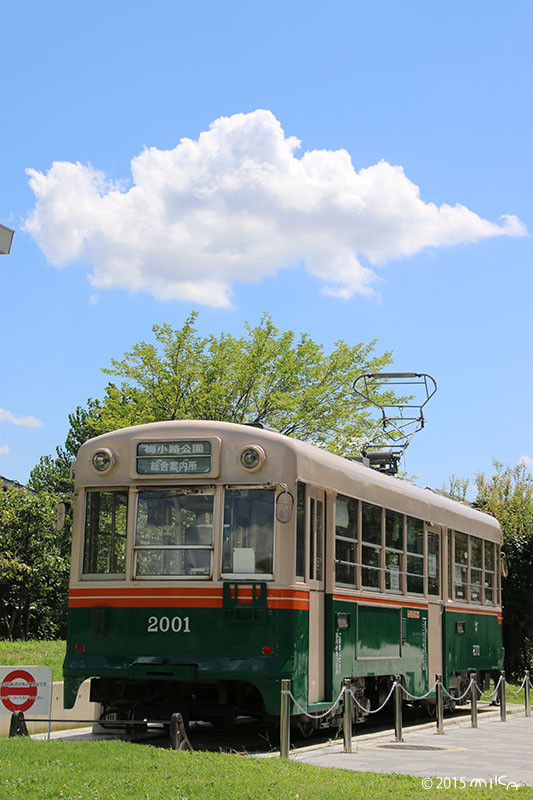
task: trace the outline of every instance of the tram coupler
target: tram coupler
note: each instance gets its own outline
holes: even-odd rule
[[[181,713],[175,713],[171,715],[170,724],[170,745],[172,750],[188,750],[193,753],[193,749],[185,729],[185,725]]]
[[[29,736],[29,734],[23,712],[19,711],[20,712],[13,712],[11,716],[9,731],[8,737],[23,736]]]

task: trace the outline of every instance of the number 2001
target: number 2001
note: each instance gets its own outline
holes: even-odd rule
[[[157,616],[149,616],[147,627],[147,632],[152,633],[156,633],[160,632],[164,633],[168,632],[179,633],[190,633],[190,617],[185,617],[175,616],[171,618],[167,616],[155,617]]]

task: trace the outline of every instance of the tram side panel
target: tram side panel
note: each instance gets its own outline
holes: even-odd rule
[[[365,678],[376,678],[401,675],[407,690],[413,694],[420,695],[428,691],[428,614],[426,609],[398,605],[392,608],[349,600],[331,598],[330,603],[330,656],[331,696],[336,697],[344,677]]]
[[[444,669],[444,684],[449,687],[453,682],[453,676],[460,674],[466,676],[473,671],[487,673],[503,670],[503,657],[501,613],[476,613],[471,611],[451,610],[447,609],[444,613],[443,634]]]

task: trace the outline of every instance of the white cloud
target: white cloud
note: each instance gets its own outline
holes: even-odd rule
[[[29,168],[30,184],[36,196],[36,206],[24,225],[53,265],[60,267],[79,261],[93,268],[90,280],[96,289],[120,288],[148,292],[162,300],[185,300],[216,306],[229,306],[232,284],[237,281],[255,281],[303,261],[310,272],[324,281],[326,293],[349,299],[354,293],[371,293],[376,274],[368,265],[381,265],[394,258],[408,257],[427,247],[446,246],[499,235],[524,236],[526,227],[514,216],[503,216],[499,224],[483,219],[462,205],[438,205],[421,200],[419,188],[408,179],[401,167],[382,162],[356,172],[347,151],[313,150],[295,158],[300,142],[294,137],[287,137],[274,115],[265,109],[218,119],[195,140],[182,139],[174,150],[147,149],[131,160],[132,186],[111,181],[90,165],[56,161],[46,174]]]
[[[10,450],[8,445],[0,445],[0,455],[5,455],[9,454]]]
[[[0,422],[6,422],[20,426],[35,428],[43,427],[44,423],[40,420],[32,416],[18,416],[4,409],[0,408]]]
[[[523,465],[524,465],[529,468],[533,468],[533,458],[529,456],[525,455],[519,459],[518,464]]]

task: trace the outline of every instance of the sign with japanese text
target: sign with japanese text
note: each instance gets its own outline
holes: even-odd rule
[[[137,473],[141,475],[162,474],[184,475],[197,474],[208,474],[211,470],[211,443],[207,441],[193,441],[142,442],[137,444],[137,456],[136,465]]]
[[[0,670],[0,714],[11,714],[15,712],[22,712],[26,714],[41,716],[50,716],[52,689],[53,685],[52,678],[52,671],[49,667],[35,666],[2,666]]]

